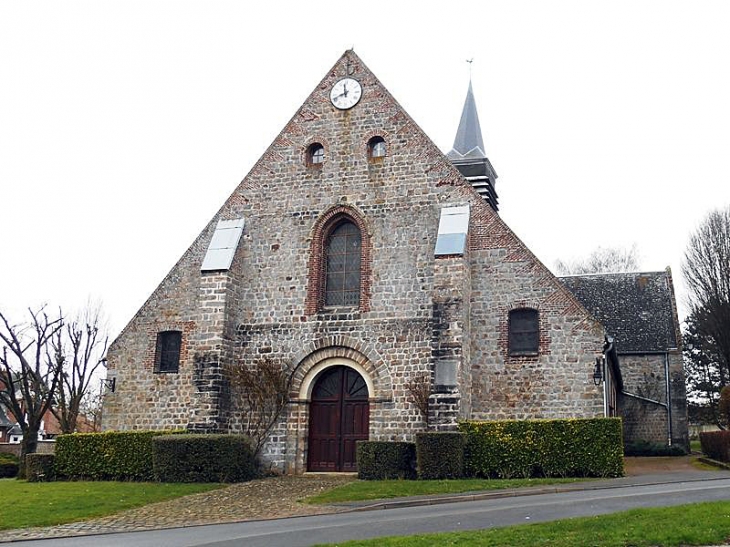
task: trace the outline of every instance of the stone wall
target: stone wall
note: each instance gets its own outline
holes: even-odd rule
[[[241,431],[244,418],[239,402],[230,394],[224,372],[226,366],[254,366],[264,358],[280,363],[292,376],[291,400],[263,452],[270,464],[295,473],[305,469],[308,420],[308,386],[325,363],[343,363],[357,369],[370,383],[370,438],[378,440],[409,440],[426,425],[405,386],[414,373],[432,375],[437,360],[455,360],[458,399],[438,402],[455,416],[485,418],[590,417],[602,414],[602,393],[591,382],[592,363],[601,350],[602,330],[511,232],[353,53],[349,52],[330,71],[109,350],[109,376],[117,376],[117,392],[105,397],[103,429],[145,429],[183,427],[206,431]],[[357,309],[322,309],[321,284],[322,227],[332,215],[348,215],[363,233],[361,306]],[[529,305],[538,309],[542,321],[539,357],[512,359],[506,353],[506,322],[510,308]],[[467,257],[436,259],[434,253],[441,206],[470,204],[471,220]],[[218,219],[246,218],[246,227],[229,272],[200,274],[200,265]],[[155,334],[172,329],[184,332],[179,373],[154,374]],[[365,89],[359,105],[345,112],[332,108],[328,96],[333,83],[346,74],[356,77]],[[367,140],[376,135],[384,138],[388,155],[373,162],[367,158]],[[312,166],[307,160],[307,148],[314,142],[325,147],[324,163]]]
[[[683,446],[687,450],[689,440],[687,414],[687,404],[681,353],[677,350],[668,353],[648,354],[624,354],[619,356],[624,384],[624,393],[621,399],[621,412],[624,423],[624,439],[626,443],[645,441],[666,445],[669,441],[670,432],[668,424],[667,397],[670,396],[672,426],[671,435],[671,444]],[[668,366],[670,382],[668,387],[665,370]],[[656,404],[640,398],[656,401],[662,404]]]

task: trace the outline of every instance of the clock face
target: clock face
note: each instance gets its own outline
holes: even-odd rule
[[[351,108],[358,103],[362,95],[362,88],[360,84],[357,80],[350,78],[344,78],[336,82],[331,91],[330,96],[331,101],[334,106],[339,109],[344,110]]]

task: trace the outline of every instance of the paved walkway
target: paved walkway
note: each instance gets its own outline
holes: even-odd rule
[[[357,502],[327,506],[304,505],[299,500],[354,480],[352,475],[322,475],[288,476],[264,479],[233,485],[214,491],[188,496],[122,512],[115,515],[81,522],[49,527],[14,530],[0,532],[0,542],[158,529],[320,514],[357,510],[368,510],[493,498],[530,495],[551,492],[611,488],[619,486],[716,479],[729,477],[730,471],[700,470],[692,465],[690,458],[627,458],[626,476],[622,478],[518,489],[511,489],[453,495],[421,496],[378,502]]]

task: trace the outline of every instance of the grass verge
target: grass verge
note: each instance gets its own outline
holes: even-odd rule
[[[393,480],[371,481],[356,481],[305,499],[304,503],[315,504],[326,504],[342,502],[372,500],[424,495],[455,494],[460,493],[555,484],[570,483],[585,480],[572,478],[565,479],[555,478],[543,479],[501,479],[481,480],[477,479],[455,480]]]
[[[13,479],[2,479],[0,485],[0,530],[61,524],[109,515],[120,511],[182,496],[211,490],[223,486],[218,484],[199,484],[112,482],[58,482],[34,483]]]
[[[670,547],[724,544],[730,537],[730,502],[711,502],[666,508],[639,509],[609,515],[562,520],[553,522],[500,528],[482,531],[435,534],[348,542],[337,544],[343,547],[389,547],[466,546],[495,547],[499,546],[524,547],[570,547],[581,546],[604,547],[644,547],[657,546]]]

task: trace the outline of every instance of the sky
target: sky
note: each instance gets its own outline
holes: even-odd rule
[[[124,327],[344,51],[351,47],[441,150],[447,152],[452,145],[471,74],[487,154],[496,170],[501,217],[547,266],[588,255],[595,247],[637,247],[643,271],[671,268],[683,310],[682,257],[690,235],[711,209],[730,206],[730,181],[727,172],[730,137],[730,1],[420,1],[338,3],[278,2],[96,1],[83,2],[3,2],[0,11],[0,310],[20,322],[28,307],[79,309],[90,299],[103,303],[113,337]]]

